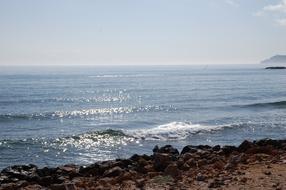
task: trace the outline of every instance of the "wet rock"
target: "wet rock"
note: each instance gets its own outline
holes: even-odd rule
[[[249,149],[254,147],[254,144],[253,143],[246,140],[244,141],[239,145],[238,150],[240,152],[244,152]]]
[[[220,151],[221,148],[220,145],[217,145],[213,147],[212,150],[216,152],[219,151]]]
[[[156,153],[165,153],[175,155],[179,155],[179,151],[175,148],[170,145],[165,145],[167,146],[164,146],[160,148],[157,146],[154,147],[153,152]]]
[[[261,139],[263,140],[255,141],[254,140],[254,144],[258,145],[259,146],[267,146],[269,145],[277,148],[281,148],[285,145],[286,141],[286,140],[281,140],[265,139]]]
[[[235,151],[237,151],[237,147],[233,146],[224,146],[222,149],[222,150],[225,155],[229,155],[231,153]]]
[[[190,153],[196,153],[198,150],[193,146],[190,145],[186,146],[182,149],[181,154]]]
[[[159,152],[159,146],[157,144],[153,149],[153,151],[152,149],[153,153],[155,153]]]
[[[195,147],[198,149],[204,150],[208,150],[212,149],[212,147],[208,145],[199,145]]]

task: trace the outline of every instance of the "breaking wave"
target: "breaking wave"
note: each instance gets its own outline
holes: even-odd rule
[[[57,147],[66,148],[71,147],[81,149],[88,149],[104,147],[109,147],[121,145],[125,145],[132,142],[140,143],[142,141],[159,141],[180,140],[185,139],[189,137],[198,133],[205,133],[218,131],[228,127],[237,127],[237,125],[229,126],[210,126],[197,124],[193,124],[189,122],[173,122],[145,129],[119,130],[108,129],[100,131],[87,132],[82,134],[63,137],[55,138],[57,139],[41,138],[34,138],[19,140],[0,140],[0,148],[3,147],[23,146],[40,145],[44,147]]]

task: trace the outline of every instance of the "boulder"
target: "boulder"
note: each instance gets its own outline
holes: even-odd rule
[[[156,153],[165,153],[175,155],[179,155],[179,151],[175,148],[170,145],[165,145],[167,146],[164,146],[160,148],[157,146],[154,147],[153,152]]]
[[[166,167],[165,171],[164,171],[166,175],[169,175],[173,177],[173,178],[177,178],[179,176],[180,172],[177,165],[178,164],[172,163],[170,164]]]
[[[173,155],[165,153],[155,153],[154,156],[154,168],[158,171],[164,171],[166,167],[170,164],[175,160],[173,156]]]
[[[197,151],[197,149],[193,146],[189,145],[187,146],[186,146],[182,149],[181,154],[190,153],[196,153]]]

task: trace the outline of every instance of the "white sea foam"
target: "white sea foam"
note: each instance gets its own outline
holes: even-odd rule
[[[136,138],[148,140],[178,140],[185,139],[191,135],[196,133],[203,132],[208,132],[217,130],[221,130],[224,126],[212,126],[196,124],[192,124],[191,122],[172,122],[166,124],[160,125],[153,128],[136,130],[132,130],[124,131],[125,134],[132,136]]]

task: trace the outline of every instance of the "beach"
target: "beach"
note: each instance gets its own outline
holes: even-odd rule
[[[88,189],[272,189],[281,190],[286,188],[286,140],[279,140],[263,139],[258,141],[244,141],[238,146],[214,146],[202,145],[194,146],[190,145],[186,146],[180,151],[169,145],[161,147],[155,146],[152,155],[134,155],[127,159],[120,159],[98,162],[85,166],[69,164],[52,168],[45,167],[41,169],[34,165],[21,165],[8,167],[2,170],[0,177],[0,190],[24,189],[26,190],[39,189],[65,190]]]

